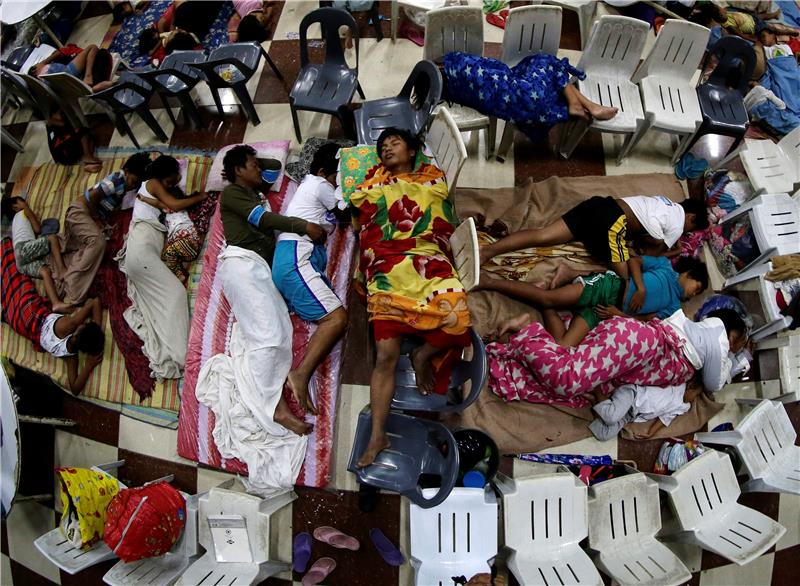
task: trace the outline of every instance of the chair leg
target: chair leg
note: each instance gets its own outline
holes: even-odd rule
[[[637,120],[637,127],[635,131],[626,138],[618,155],[616,164],[620,166],[622,162],[644,136],[651,127],[651,123],[648,119]]]
[[[392,43],[396,42],[399,22],[399,6],[397,0],[391,0],[391,23],[390,21],[391,29],[391,33]]]
[[[695,133],[690,133],[685,136],[680,140],[679,144],[670,161],[670,164],[674,166],[688,149],[688,145],[689,145],[693,138]]]
[[[726,156],[731,153],[737,151],[744,137],[744,132],[743,134],[736,136],[734,141],[729,148],[726,154]]]
[[[125,114],[119,114],[117,117],[118,122],[122,129],[122,132],[128,136],[136,148],[139,149],[141,148],[125,117]]]
[[[496,117],[490,117],[489,125],[486,129],[486,159],[489,160],[492,156],[494,152],[496,141],[497,119]]]
[[[513,145],[513,141],[516,128],[514,124],[510,121],[506,121],[500,143],[496,155],[496,160],[499,162],[504,163],[510,150]]]
[[[185,118],[188,119],[195,129],[199,129],[203,126],[199,110],[196,105],[189,91],[185,91],[177,96],[181,104]]]
[[[244,83],[240,83],[233,86],[232,88],[240,103],[244,109],[251,123],[255,126],[260,125],[260,120],[246,86]]]
[[[165,143],[169,141],[168,137],[149,109],[149,107],[145,105],[145,106],[136,110],[139,115],[152,131],[159,140]]]
[[[708,128],[705,124],[701,124],[698,130],[693,134],[688,142],[685,147],[675,159],[676,162],[684,155],[691,150],[697,141],[707,133]]]
[[[745,149],[744,145],[734,149],[729,149],[728,153],[720,160],[716,163],[710,168],[711,171],[715,171],[721,168],[728,163],[739,156]]]
[[[381,42],[383,39],[382,27],[381,25],[379,11],[379,3],[373,3],[370,12],[370,16],[373,22],[373,26],[375,30],[377,38],[377,42]]]
[[[298,143],[302,143],[301,133],[300,128],[299,122],[296,110],[293,101],[290,101],[290,108],[292,116],[295,132],[296,138]]]
[[[574,150],[588,130],[589,126],[589,122],[581,119],[569,121],[566,123],[562,133],[559,149],[560,154],[565,158],[569,158],[572,154]]]
[[[360,82],[357,82],[357,91],[362,100],[366,100],[365,95],[362,88],[361,87]]]
[[[278,69],[275,64],[272,60],[267,52],[262,49],[262,53],[268,64],[271,68],[277,77],[280,81],[285,81],[281,73]]]
[[[219,117],[224,117],[224,111],[221,102],[218,90],[216,87],[209,85],[211,93],[217,109]]]
[[[167,112],[170,119],[174,126],[177,126],[177,121],[175,116],[171,109],[169,102],[169,98],[165,95],[159,94],[160,99],[163,105]]]

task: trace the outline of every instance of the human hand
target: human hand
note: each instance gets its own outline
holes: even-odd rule
[[[326,240],[327,236],[327,232],[323,228],[317,224],[312,222],[307,222],[305,234],[310,237],[313,242],[319,244],[323,244]]]
[[[87,368],[93,369],[101,363],[103,359],[103,354],[102,353],[95,355],[87,355],[85,362]]]
[[[599,318],[604,320],[612,317],[625,315],[620,309],[614,306],[608,305],[601,305],[594,308],[594,312]]]
[[[636,290],[633,294],[629,303],[629,308],[632,313],[638,313],[643,306],[644,302],[646,298],[646,290]]]

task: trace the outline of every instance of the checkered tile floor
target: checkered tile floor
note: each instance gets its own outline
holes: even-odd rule
[[[176,452],[176,432],[152,426],[69,396],[32,373],[19,372],[15,384],[21,391],[20,412],[74,418],[77,426],[58,430],[22,424],[23,467],[20,494],[53,493],[53,466],[65,465],[88,466],[124,458],[119,477],[134,486],[172,472],[176,487],[190,493],[207,490],[230,476],[179,457]],[[395,495],[382,495],[375,511],[369,515],[358,511],[355,479],[345,470],[357,414],[368,401],[369,370],[363,356],[367,349],[364,307],[355,303],[352,310],[338,414],[333,480],[328,490],[298,489],[299,498],[281,514],[278,552],[281,559],[289,560],[292,534],[330,523],[362,540],[362,551],[334,550],[315,542],[313,556],[330,555],[340,564],[327,583],[335,586],[413,584],[413,574],[408,563],[398,570],[385,565],[368,542],[368,529],[378,526],[408,554],[408,504]],[[504,164],[486,160],[481,139],[473,134],[468,140],[469,159],[458,184],[465,187],[506,187],[531,178],[536,181],[553,176],[670,172],[669,157],[673,148],[666,135],[650,134],[622,166],[615,166],[613,158],[622,141],[590,131],[569,161],[556,157],[546,142],[534,144],[517,134],[512,154]],[[232,95],[223,95],[226,115],[220,120],[207,89],[197,92],[205,126],[196,132],[180,123],[174,128],[163,109],[155,109],[155,116],[170,137],[170,145],[214,149],[232,143],[292,138],[292,150],[297,151],[288,103],[289,85],[282,84],[263,64],[250,83],[261,125],[251,126]],[[692,584],[800,584],[800,498],[773,494],[747,494],[740,501],[785,524],[788,531],[774,549],[742,569],[698,548],[682,546],[675,549],[693,573]],[[111,563],[100,564],[75,576],[60,572],[35,551],[33,540],[56,525],[56,502],[20,502],[2,524],[0,585],[58,584],[98,585]],[[414,64],[422,57],[422,49],[407,40],[377,42],[372,28],[361,18],[360,81],[369,100],[396,94]],[[50,161],[43,124],[25,111],[2,112],[2,125],[25,146],[24,154],[2,149],[0,177],[8,192],[21,168]],[[282,4],[273,24],[273,39],[263,44],[290,84],[299,69],[299,42],[293,38],[302,18],[318,3],[292,1]],[[636,462],[641,470],[650,470],[661,441],[635,442],[621,439],[603,444],[588,439],[554,450],[562,453],[601,454]],[[112,21],[105,2],[92,2],[69,41],[81,46],[101,42]],[[737,421],[745,414],[732,400],[737,396],[754,396],[753,383],[745,383],[725,389],[717,398],[728,406],[710,422]],[[321,114],[299,113],[303,136],[342,136],[338,122]],[[577,16],[565,10],[560,54],[576,65],[580,56]],[[89,116],[98,146],[133,146],[121,136],[102,113]],[[695,152],[713,161],[727,151],[728,141],[711,137],[700,142]],[[502,31],[486,23],[486,56],[499,56]],[[142,146],[160,146],[147,127],[137,119],[131,124]],[[532,465],[505,458],[502,467],[507,474],[519,476],[530,474]],[[299,576],[285,575],[267,584],[298,584]],[[800,428],[800,407],[794,406],[790,413],[796,428]],[[687,192],[699,195],[702,184],[690,181]],[[389,2],[381,2],[381,13],[389,19]],[[389,21],[383,21],[383,33],[389,37]]]

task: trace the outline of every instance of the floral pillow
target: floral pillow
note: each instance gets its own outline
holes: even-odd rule
[[[363,183],[368,171],[380,163],[375,145],[360,145],[353,147],[340,149],[339,154],[340,161],[338,183],[341,187],[344,200],[349,203],[350,197],[357,187]],[[429,163],[431,159],[423,153],[419,153],[416,164]]]

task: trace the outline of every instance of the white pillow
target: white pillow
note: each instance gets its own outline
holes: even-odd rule
[[[290,141],[270,141],[266,142],[249,143],[248,145],[255,149],[259,158],[272,158],[281,162],[282,168],[281,172],[278,178],[272,186],[270,191],[279,191],[283,180],[286,158],[287,160]],[[228,150],[238,145],[233,144],[223,147],[217,154],[214,160],[206,182],[206,191],[222,191],[228,183],[222,176],[223,164],[223,159]]]

